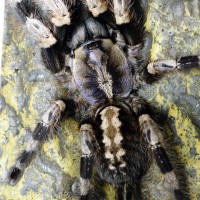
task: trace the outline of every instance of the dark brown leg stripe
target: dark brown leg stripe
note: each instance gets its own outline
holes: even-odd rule
[[[83,156],[81,157],[80,166],[80,174],[81,178],[86,179],[90,179],[92,176],[93,158],[90,154],[90,156]]]
[[[35,153],[35,151],[28,151],[24,150],[20,155],[18,159],[16,160],[19,160],[20,163],[24,163],[28,165],[31,161]]]
[[[179,61],[178,59],[178,63],[177,67],[178,69],[191,68],[196,67],[200,67],[200,61],[198,56],[189,56],[185,57],[182,57]]]
[[[8,177],[10,182],[8,183],[11,185],[15,185],[21,177],[22,176],[25,169],[25,167],[21,169],[20,169],[17,167],[13,166],[10,170],[9,173],[9,177]]]
[[[48,137],[48,127],[44,126],[43,123],[38,123],[33,133],[33,140],[37,140],[37,141],[41,142],[47,139]]]
[[[190,63],[186,63],[178,65],[177,68],[180,69],[192,68],[199,67],[200,66],[198,62],[188,62]]]
[[[48,48],[43,48],[41,49],[41,53],[43,60],[44,63],[47,69],[49,69],[51,72],[56,73],[63,69],[64,63],[64,57],[60,55],[58,55],[58,52],[60,52],[56,45],[56,44]]]
[[[85,196],[80,196],[80,200],[89,200],[89,199],[88,195],[83,195]]]
[[[187,57],[183,57],[179,59],[178,63],[182,63],[193,62],[199,62],[200,61],[198,57],[199,56],[185,56]]]
[[[162,173],[165,174],[165,173],[173,171],[173,168],[167,155],[165,151],[162,147],[158,147],[154,149],[153,148],[154,156],[159,167]]]
[[[26,167],[29,165],[33,158],[35,154],[36,150],[38,150],[42,142],[46,139],[47,139],[48,130],[49,129],[42,124],[43,123],[38,123],[33,133],[32,138],[33,144],[31,144],[36,146],[32,146],[32,149],[28,150],[24,150],[19,156],[16,161],[17,165],[16,164],[9,170],[8,174],[9,184],[11,185],[15,185],[19,180],[23,174]]]
[[[184,191],[180,189],[176,189],[175,191],[174,189],[174,193],[176,200],[189,200],[189,197],[183,192]]]

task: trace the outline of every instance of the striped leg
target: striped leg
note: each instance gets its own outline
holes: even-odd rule
[[[173,167],[164,148],[161,145],[161,141],[160,141],[158,136],[160,131],[156,124],[151,118],[148,114],[144,114],[139,117],[139,122],[141,131],[145,136],[147,140],[150,145],[154,155],[156,161],[161,171],[164,175],[166,180],[169,180],[171,185],[173,186],[174,191],[174,195],[177,200],[188,200],[188,197],[184,194],[183,190],[180,189],[179,185],[178,180],[173,170]]]
[[[43,48],[47,48],[55,44],[57,41],[53,34],[52,33],[53,26],[52,24],[48,22],[48,18],[47,17],[44,13],[39,7],[36,3],[30,0],[21,0],[16,3],[16,10],[19,15],[24,23],[24,24],[27,29],[29,34],[38,42],[39,46]]]
[[[115,17],[115,21],[121,33],[125,36],[126,42],[129,45],[136,45],[140,43],[142,43],[144,34],[145,33],[144,24],[145,19],[144,11],[142,7],[141,2],[138,0],[132,0],[126,1],[128,0],[120,0],[122,1],[116,0],[109,0],[110,6],[113,13]]]
[[[81,139],[81,146],[82,154],[80,164],[80,198],[81,200],[85,200],[89,198],[89,191],[91,190],[92,186],[91,182],[93,163],[93,158],[91,150],[92,135],[94,134],[93,131],[94,133],[92,126],[89,124],[83,124],[80,129]]]
[[[105,0],[84,0],[84,1],[87,6],[89,10],[92,14],[94,17],[98,17],[101,14],[107,11],[108,9],[107,1]]]
[[[21,18],[29,33],[35,39],[42,48],[47,48],[54,44],[58,42],[62,42],[64,38],[60,36],[64,34],[65,30],[69,30],[69,27],[65,27],[71,25],[74,17],[77,13],[79,7],[79,3],[75,0],[39,0],[35,1],[29,0],[20,0],[16,2],[15,8],[17,12]],[[63,29],[60,28],[63,27]]]
[[[165,73],[171,72],[175,70],[185,69],[190,68],[196,67],[200,67],[200,56],[186,56],[188,57],[183,57],[178,60],[173,60],[159,61],[153,62],[148,64],[147,69],[150,74],[155,75],[161,75]]]
[[[65,110],[66,105],[63,101],[59,100],[57,100],[51,105],[43,116],[42,118],[42,122],[37,124],[37,125],[33,133],[32,138],[28,144],[27,145],[26,149],[22,151],[22,152],[17,159],[15,163],[11,168],[8,173],[8,183],[11,185],[15,185],[19,180],[23,174],[24,171],[31,161],[35,154],[40,148],[44,140],[48,138],[49,133],[53,131],[55,126],[58,122],[60,119],[62,114]]]
[[[48,69],[54,73],[57,73],[62,70],[64,66],[68,65],[68,61],[65,60],[66,53],[69,49],[68,45],[63,46],[63,43],[66,43],[66,39],[70,34],[70,26],[73,20],[74,12],[78,10],[78,4],[76,7],[76,0],[68,0],[70,1],[62,0],[50,0],[52,1],[44,0],[46,1],[38,0],[35,2],[31,0],[21,0],[16,3],[15,7],[17,12],[21,18],[29,34],[36,40],[38,44],[41,48],[41,54],[45,65]],[[77,9],[71,9],[75,7]]]

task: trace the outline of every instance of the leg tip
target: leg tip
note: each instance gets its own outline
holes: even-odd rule
[[[24,170],[19,168],[15,166],[14,166],[8,171],[7,178],[7,183],[12,186],[15,185],[16,185],[16,184],[20,179],[22,177],[23,173]]]

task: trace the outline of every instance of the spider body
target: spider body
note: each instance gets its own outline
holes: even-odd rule
[[[144,28],[144,7],[139,0],[131,1],[118,0],[110,1],[76,1],[58,0],[44,1],[43,10],[47,5],[47,17],[40,9],[41,1],[20,0],[16,3],[16,7],[28,30],[40,44],[42,57],[46,68],[50,70],[64,86],[74,99],[65,97],[55,100],[43,116],[41,121],[34,130],[32,139],[26,148],[17,159],[15,165],[8,171],[8,181],[12,185],[17,183],[37,150],[63,115],[72,115],[80,119],[80,134],[82,155],[80,165],[80,179],[79,186],[81,199],[93,199],[90,194],[92,189],[92,170],[94,166],[101,179],[115,186],[117,194],[117,199],[131,199],[132,191],[139,186],[140,179],[145,173],[149,164],[149,154],[153,154],[161,171],[165,177],[170,177],[171,183],[174,190],[174,195],[177,200],[184,200],[189,198],[184,193],[174,172],[173,167],[162,145],[162,141],[159,137],[160,130],[152,118],[147,104],[132,91],[146,81],[145,73],[152,75],[192,66],[199,63],[199,57],[186,57],[175,63],[165,61],[147,65],[145,56],[149,40]]]

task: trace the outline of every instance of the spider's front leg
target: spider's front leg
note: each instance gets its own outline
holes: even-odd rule
[[[130,1],[124,0],[119,1],[117,0],[109,0],[110,6],[111,4],[111,9],[115,17],[115,21],[118,28],[125,37],[126,43],[129,45],[136,45],[140,43],[142,43],[145,30],[144,26],[145,18],[143,4],[138,0],[134,0]]]
[[[22,151],[22,152],[18,157],[15,163],[8,172],[7,176],[8,182],[10,185],[14,185],[18,182],[26,168],[29,164],[36,153],[41,147],[43,142],[48,138],[49,134],[53,132],[55,127],[58,123],[62,116],[62,114],[72,109],[72,105],[69,105],[70,102],[65,102],[61,100],[58,100],[53,102],[43,116],[41,122],[37,124],[37,125],[34,131],[33,130],[32,138],[27,145],[26,149]]]
[[[142,133],[143,134],[144,134],[147,141],[151,147],[152,150],[157,164],[164,175],[166,180],[172,185],[174,191],[174,195],[177,200],[186,200],[190,199],[188,197],[180,187],[179,182],[177,178],[173,169],[173,167],[169,158],[165,150],[162,146],[161,142],[159,138],[159,133],[160,131],[156,123],[151,118],[148,114],[142,114],[139,118],[140,129]]]
[[[161,75],[165,73],[172,72],[176,70],[187,69],[197,67],[199,68],[200,66],[200,56],[188,56],[184,57],[181,57],[181,58],[177,60],[173,60],[157,61],[149,63],[147,67],[148,73],[152,74],[153,75]]]
[[[87,6],[89,10],[95,18],[96,17],[97,17],[108,10],[108,8],[107,1],[105,0],[84,0],[84,1]]]

